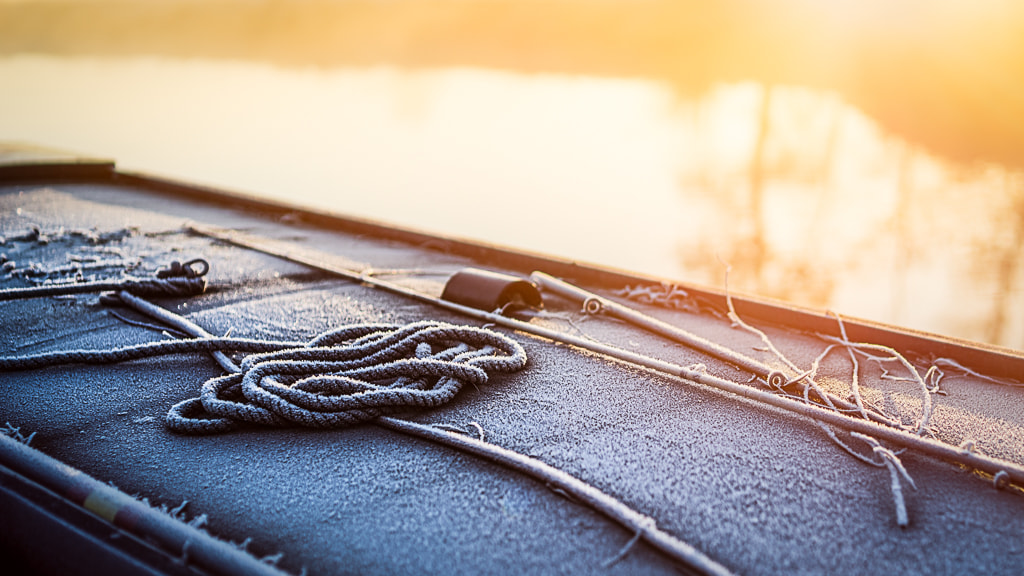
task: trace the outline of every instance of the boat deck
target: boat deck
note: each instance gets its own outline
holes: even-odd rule
[[[336,430],[252,427],[213,436],[182,436],[166,430],[163,417],[173,404],[197,395],[203,382],[223,372],[208,355],[182,354],[102,366],[76,365],[0,373],[0,421],[35,435],[30,446],[134,495],[174,508],[186,501],[188,518],[206,517],[205,529],[224,540],[246,541],[255,556],[281,555],[278,567],[292,573],[559,573],[661,574],[680,568],[642,540],[619,555],[634,535],[598,513],[532,479],[463,453],[370,424]],[[497,327],[525,347],[529,364],[520,372],[494,375],[486,385],[465,387],[448,406],[400,416],[416,422],[483,430],[487,441],[543,461],[595,486],[655,520],[658,526],[737,573],[1018,573],[1024,564],[1024,494],[1016,486],[995,490],[991,476],[909,451],[899,456],[917,488],[902,483],[910,525],[897,526],[889,471],[864,464],[840,449],[812,419],[564,344]],[[301,341],[342,325],[367,322],[408,323],[427,319],[480,326],[483,322],[275,257],[188,232],[190,223],[236,230],[333,266],[365,271],[428,294],[440,295],[449,274],[469,266],[521,274],[548,263],[550,272],[568,279],[737,351],[777,364],[758,337],[731,324],[717,292],[691,288],[673,307],[637,302],[620,289],[649,283],[651,279],[507,251],[408,233],[375,236],[373,226],[329,226],[303,215],[254,210],[239,200],[170,193],[137,177],[38,183],[24,175],[0,186],[0,232],[6,261],[0,289],[74,277],[73,267],[86,278],[149,274],[173,260],[203,258],[210,263],[209,290],[198,297],[153,299],[216,335]],[[1024,466],[1024,387],[1005,378],[1022,366],[1019,354],[851,321],[851,332],[889,335],[920,368],[960,350],[960,362],[999,381],[945,366],[939,393],[931,393],[933,435],[943,442]],[[135,311],[103,305],[95,294],[1,301],[0,341],[6,356],[121,346],[169,338]],[[529,322],[687,366],[742,384],[750,376],[730,365],[607,317],[582,314],[579,305],[545,293],[545,310]],[[739,308],[798,366],[807,369],[830,342],[815,333],[835,320],[747,298]],[[864,398],[912,425],[922,414],[918,384],[886,378],[881,365],[861,357],[859,380]],[[841,397],[848,394],[852,364],[840,349],[823,360],[818,381]],[[864,455],[871,451],[840,430],[839,436]]]

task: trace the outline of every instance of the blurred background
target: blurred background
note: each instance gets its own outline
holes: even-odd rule
[[[719,0],[0,0],[0,140],[23,141],[117,159],[119,167],[219,186],[318,208],[721,288],[728,261],[731,289],[914,328],[1023,349],[1024,332],[1024,6],[1009,0]]]

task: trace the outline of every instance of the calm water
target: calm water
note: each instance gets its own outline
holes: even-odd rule
[[[231,61],[114,57],[25,56],[0,57],[0,139],[25,141],[118,159],[119,167],[226,187],[314,207],[712,286],[722,286],[724,260],[732,264],[731,288],[940,333],[1024,349],[1024,266],[1020,266],[1024,236],[1024,174],[993,164],[957,164],[928,154],[913,143],[894,138],[836,94],[777,84],[730,83],[687,97],[657,81],[504,72],[475,68],[287,68]]]

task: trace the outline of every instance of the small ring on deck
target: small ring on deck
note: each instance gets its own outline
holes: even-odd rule
[[[603,302],[599,299],[594,297],[590,297],[585,300],[583,304],[582,312],[586,314],[597,314],[603,311],[604,307]]]
[[[788,381],[786,377],[782,372],[777,371],[773,371],[768,374],[766,378],[766,382],[768,386],[772,388],[781,389]]]

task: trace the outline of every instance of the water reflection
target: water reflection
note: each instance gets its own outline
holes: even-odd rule
[[[836,93],[776,83],[724,83],[689,98],[664,82],[458,68],[412,71],[397,68],[285,69],[252,63],[148,58],[92,58],[13,56],[1,58],[0,136],[116,157],[121,165],[262,194],[332,210],[720,287],[724,260],[733,265],[733,288],[927,330],[1024,348],[1021,246],[1024,241],[1024,175],[995,165],[961,165],[931,155],[916,145],[891,136]]]
[[[707,220],[713,230],[701,233],[702,249],[681,251],[690,271],[703,270],[702,282],[711,282],[722,268],[705,255],[715,251],[732,264],[745,288],[759,293],[941,332],[1020,347],[1020,284],[1020,257],[1021,173],[994,166],[961,166],[930,156],[914,145],[883,135],[871,121],[833,97],[788,87],[771,86],[752,91],[746,122],[755,131],[746,146],[748,165],[738,163],[710,183],[701,167],[693,167],[697,183],[688,193],[715,199],[716,208]],[[714,233],[728,226],[731,236]]]
[[[165,57],[246,60],[288,67],[353,68],[383,65],[412,69],[471,67],[519,72],[652,79],[672,86],[678,93],[697,97],[722,82],[753,81],[764,84],[805,86],[843,94],[845,101],[874,118],[884,129],[951,159],[993,161],[1024,168],[1024,74],[1020,74],[1024,43],[1024,5],[1014,0],[861,0],[857,1],[777,0],[321,0],[15,0],[0,3],[0,55],[25,54],[116,56],[157,55]]]

